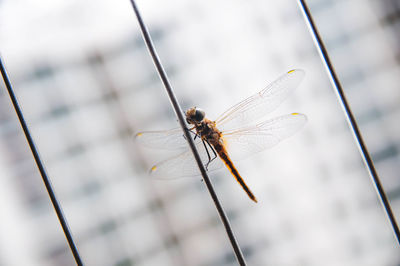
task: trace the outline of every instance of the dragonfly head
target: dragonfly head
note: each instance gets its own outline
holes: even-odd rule
[[[198,124],[202,122],[205,117],[205,112],[201,109],[194,107],[192,107],[186,111],[186,119],[189,124]]]

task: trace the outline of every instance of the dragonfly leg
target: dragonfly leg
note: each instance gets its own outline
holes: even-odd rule
[[[200,135],[193,131],[194,128],[189,129],[190,132],[195,135],[194,138],[194,140],[197,140],[195,139],[199,137],[200,139]]]
[[[208,161],[205,165],[206,170],[208,171],[208,166],[211,161],[211,157],[209,153],[208,149],[206,145],[206,141],[208,143],[207,141],[203,140],[202,142],[207,153],[208,159]]]
[[[206,141],[212,152],[213,152],[214,156],[208,163],[209,164],[210,163],[217,158],[217,154],[213,146],[207,141]]]
[[[217,154],[215,150],[211,144],[206,140],[204,141],[203,140],[203,145],[204,145],[207,152],[208,157],[208,161],[205,166],[206,170],[208,170],[208,167],[211,162],[217,158]],[[205,144],[205,142],[204,144],[205,141],[213,153],[214,157],[211,159],[211,157],[209,153],[208,149]]]
[[[194,127],[192,128],[187,129],[190,130],[188,131],[195,135],[194,138],[194,140],[198,137],[200,136],[195,132],[193,131]],[[186,141],[186,138],[185,134],[183,134],[183,137]]]

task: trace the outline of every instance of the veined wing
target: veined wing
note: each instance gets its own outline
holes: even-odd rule
[[[178,155],[161,162],[155,165],[150,169],[150,173],[151,177],[158,179],[172,179],[184,177],[188,177],[201,176],[199,168],[193,154],[191,150],[189,150]],[[201,142],[196,144],[196,146],[202,162],[205,164],[208,162],[208,157],[205,148]],[[219,157],[217,157],[209,164],[208,168],[208,172],[217,170],[224,166]],[[213,158],[214,154],[209,150],[210,157]]]
[[[222,132],[224,143],[227,149],[228,154],[233,162],[250,157],[250,156],[266,149],[274,146],[284,139],[290,137],[302,128],[308,119],[303,114],[293,113],[268,120],[246,128],[226,132]],[[158,179],[171,179],[183,177],[200,176],[200,171],[194,158],[193,153],[189,150],[176,156],[161,162],[152,167],[150,171],[151,176]],[[196,146],[203,164],[208,163],[208,158],[207,153],[202,143],[198,142]],[[224,165],[220,158],[218,157],[210,163],[208,167],[208,171],[213,171],[222,168]],[[213,157],[213,152],[209,151],[211,157]]]
[[[273,147],[281,141],[293,135],[301,129],[307,121],[307,117],[305,115],[297,113],[290,114],[278,117],[259,123],[254,126],[250,126],[246,128],[226,132],[222,132],[224,143],[225,144],[229,155],[233,161],[241,160],[266,149]]]
[[[278,107],[299,84],[302,80],[305,74],[303,70],[298,69],[294,70],[291,70],[286,73],[270,84],[263,90],[235,105],[223,113],[219,118],[215,120],[219,129],[223,131],[237,129],[253,122],[259,121],[264,116]]]
[[[148,131],[140,132],[135,135],[135,140],[144,146],[151,148],[159,149],[176,150],[188,148],[187,140],[184,137],[184,133],[180,127],[169,130],[159,131]],[[196,138],[195,143],[201,143],[200,138]]]

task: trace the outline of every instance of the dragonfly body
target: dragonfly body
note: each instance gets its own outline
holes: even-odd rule
[[[304,77],[304,71],[298,69],[289,71],[270,84],[266,88],[231,107],[214,120],[207,119],[203,110],[196,108],[191,108],[186,111],[186,119],[188,124],[192,126],[191,130],[194,135],[194,141],[200,156],[208,171],[213,171],[226,166],[251,199],[256,202],[256,198],[244,182],[233,163],[238,160],[247,158],[257,153],[274,146],[284,139],[293,135],[303,127],[307,120],[305,115],[297,113],[288,114],[265,120],[266,115],[274,110],[285,100],[298,85]],[[151,176],[161,179],[195,176],[199,176],[200,172],[192,153],[189,149],[186,141],[182,136],[182,128],[175,128],[170,130],[140,132],[136,134],[137,141],[150,148],[173,150],[180,150],[180,154],[159,163],[152,167],[150,172]],[[210,151],[214,155],[212,159]]]
[[[205,149],[207,149],[206,142],[212,150],[213,147],[216,152],[221,159],[232,174],[245,191],[251,200],[257,203],[257,199],[247,186],[237,170],[229,156],[223,140],[222,133],[218,130],[216,126],[216,122],[205,118],[205,113],[201,110],[194,107],[186,110],[186,118],[188,123],[194,126],[197,135],[200,136],[204,144]],[[208,156],[208,160],[206,167],[215,157],[211,160],[211,156]],[[208,150],[207,153],[209,155]]]

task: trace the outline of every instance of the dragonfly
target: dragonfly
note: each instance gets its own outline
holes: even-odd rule
[[[292,113],[269,119],[265,119],[266,115],[275,110],[298,86],[305,76],[305,72],[299,68],[287,72],[262,90],[231,107],[214,120],[208,119],[202,109],[195,107],[189,108],[185,113],[188,125],[201,159],[207,171],[215,171],[225,166],[231,173],[252,201],[257,202],[256,197],[246,184],[233,163],[249,157],[274,146],[283,140],[293,135],[301,129],[307,121],[306,115],[299,113]],[[136,141],[147,147],[151,148],[180,151],[176,155],[153,166],[149,171],[151,176],[160,179],[166,179],[195,176],[200,176],[201,174],[187,141],[183,135],[181,126],[170,130],[138,132],[135,136]]]

